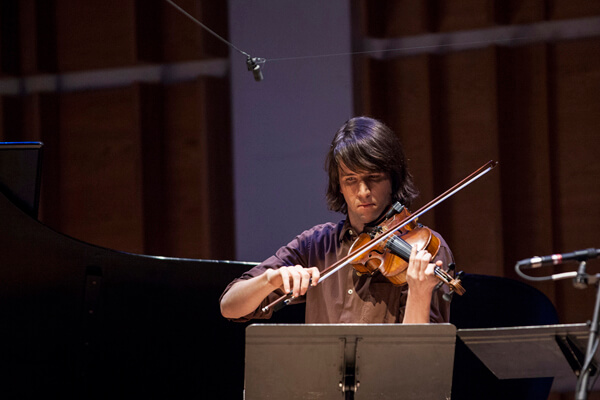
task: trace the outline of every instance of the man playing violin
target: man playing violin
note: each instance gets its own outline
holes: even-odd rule
[[[382,273],[362,274],[348,266],[319,283],[322,271],[347,255],[358,234],[372,231],[390,208],[393,202],[399,201],[407,208],[418,193],[408,172],[402,145],[396,135],[380,121],[365,117],[356,117],[343,124],[334,136],[326,161],[329,177],[327,200],[330,209],[344,213],[347,217],[338,223],[323,223],[303,232],[269,258],[229,284],[221,297],[221,313],[226,318],[239,321],[271,317],[273,310],[263,311],[263,307],[291,291],[295,302],[306,301],[306,323],[410,323],[449,322],[449,303],[442,299],[447,288],[439,287],[434,271],[435,266],[445,267],[453,261],[452,253],[439,233],[431,232],[441,241],[435,257],[426,250],[412,246],[406,274],[406,286],[394,286]]]

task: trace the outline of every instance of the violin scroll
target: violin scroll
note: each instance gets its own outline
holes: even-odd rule
[[[444,300],[450,301],[454,293],[462,296],[466,291],[462,285],[461,279],[463,275],[463,271],[457,272],[456,277],[452,277],[448,272],[443,270],[439,267],[436,267],[434,270],[435,275],[441,280],[441,284],[445,283],[450,287],[450,291],[443,295]],[[454,263],[450,264],[448,269],[449,271],[454,269]]]

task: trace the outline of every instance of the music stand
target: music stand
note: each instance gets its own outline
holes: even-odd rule
[[[532,326],[501,328],[473,329],[461,329],[457,331],[458,336],[465,344],[486,366],[498,379],[554,377],[552,391],[561,392],[575,391],[578,375],[582,365],[587,339],[589,335],[589,327],[585,324],[554,325]],[[596,366],[598,365],[596,356]]]
[[[246,328],[245,391],[245,400],[266,399],[369,399],[397,398],[400,393],[403,398],[420,399],[450,399],[456,328],[450,324],[418,324],[412,325],[384,324],[256,324]]]
[[[38,214],[42,162],[41,162],[43,143],[39,142],[0,142],[0,193],[4,194],[10,200],[21,209],[33,218],[38,219]]]

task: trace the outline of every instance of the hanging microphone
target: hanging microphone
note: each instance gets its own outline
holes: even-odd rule
[[[256,82],[263,81],[263,77],[259,63],[264,63],[266,60],[263,58],[252,58],[249,54],[238,48],[234,45],[219,35],[171,0],[165,0],[170,4],[176,9],[195,23],[201,27],[215,37],[221,41],[241,54],[247,56],[247,61],[246,61],[248,70],[253,72],[254,78]]]
[[[256,58],[252,58],[248,56],[246,61],[247,67],[249,71],[252,71],[255,81],[259,82],[263,80],[263,76],[262,72],[258,63],[261,59]]]
[[[600,249],[589,248],[585,250],[580,250],[568,253],[556,254],[540,257],[537,256],[532,258],[522,260],[517,263],[517,266],[522,267],[536,268],[547,265],[557,265],[569,260],[584,261],[600,256]]]

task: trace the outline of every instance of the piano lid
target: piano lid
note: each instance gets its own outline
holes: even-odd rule
[[[0,332],[0,367],[3,377],[3,394],[9,398],[26,398],[57,393],[63,397],[98,398],[131,396],[137,398],[183,398],[194,392],[206,393],[206,388],[218,388],[223,399],[240,397],[243,389],[244,324],[230,322],[220,315],[219,298],[226,285],[256,263],[248,262],[184,259],[139,255],[112,250],[80,241],[55,231],[30,216],[0,193],[0,314],[2,321]],[[278,317],[284,322],[303,322],[303,308],[291,307]]]

